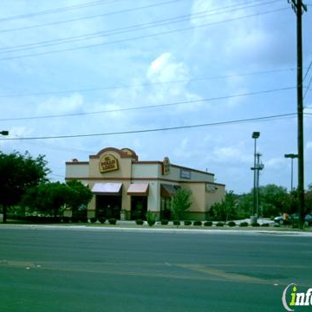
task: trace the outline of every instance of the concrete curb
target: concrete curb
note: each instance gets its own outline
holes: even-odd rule
[[[48,225],[26,224],[1,224],[0,229],[14,229],[27,230],[25,229],[34,230],[51,230],[55,229],[67,231],[74,230],[78,231],[103,232],[122,232],[143,233],[141,232],[150,233],[183,234],[210,234],[249,235],[265,235],[288,236],[299,236],[312,237],[312,232],[281,230],[248,228],[244,229],[238,228],[231,229],[227,228],[220,229],[212,228],[186,228],[182,227],[176,228],[171,227],[167,228],[147,227],[135,227],[119,225],[113,226],[106,225],[102,226],[90,225]]]

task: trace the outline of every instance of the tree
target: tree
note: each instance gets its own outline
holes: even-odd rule
[[[27,206],[29,211],[39,213],[56,217],[60,215],[62,209],[70,197],[73,190],[72,190],[64,184],[57,182],[52,183],[48,183],[39,185],[34,187],[27,190],[22,199],[22,205]]]
[[[191,200],[191,196],[192,194],[190,190],[188,190],[180,188],[173,197],[171,203],[171,208],[173,213],[174,219],[179,220],[183,219],[184,213],[184,212],[190,208],[192,203]]]
[[[238,213],[237,208],[238,207],[237,200],[237,195],[235,195],[233,191],[226,191],[225,198],[221,203],[217,203],[213,204],[209,211],[209,215],[215,220],[222,221],[232,220],[236,218]]]
[[[92,199],[93,195],[92,191],[86,186],[81,183],[80,181],[76,180],[71,180],[66,183],[66,184],[69,188],[70,187],[73,191],[67,201],[66,204],[71,207],[72,211],[72,214],[73,218],[77,218],[84,217],[80,214],[87,210],[82,207],[86,207],[90,201]]]
[[[307,213],[311,213],[312,211],[312,184],[309,184],[308,186],[308,190],[306,191],[305,198],[305,212]]]
[[[269,217],[278,215],[279,214],[285,212],[291,212],[289,211],[290,207],[286,204],[289,202],[289,196],[286,188],[272,184],[268,184],[268,185],[260,187],[259,194],[260,192],[260,206],[262,206],[263,210],[263,216]]]
[[[0,152],[0,204],[2,207],[3,217],[3,221],[5,224],[7,217],[7,208],[18,204],[25,193],[27,189],[48,181],[46,177],[50,170],[46,167],[47,163],[44,156],[40,155],[36,158],[32,158],[27,151],[23,155],[17,152],[7,155]]]
[[[93,195],[91,191],[79,181],[70,181],[65,184],[58,182],[42,184],[32,188],[28,189],[23,198],[22,202],[23,206],[27,206],[29,210],[33,212],[35,211],[42,214],[56,217],[62,214],[65,206],[71,207],[73,212],[73,217],[77,217],[78,209],[83,205],[87,205],[91,199]]]

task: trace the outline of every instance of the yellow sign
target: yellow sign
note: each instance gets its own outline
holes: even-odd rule
[[[115,171],[119,169],[118,164],[118,159],[116,159],[116,157],[111,154],[103,154],[101,158],[100,159],[99,165],[99,169],[101,173],[107,173],[105,172]]]

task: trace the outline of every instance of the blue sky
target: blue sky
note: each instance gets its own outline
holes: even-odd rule
[[[260,177],[260,185],[275,184],[290,188],[290,160],[284,158],[284,153],[297,153],[296,52],[296,16],[287,0],[232,0],[139,0],[135,1],[115,0],[79,0],[45,1],[25,0],[1,1],[0,13],[0,68],[1,130],[10,130],[10,137],[1,137],[0,148],[5,153],[16,151],[23,153],[27,150],[34,156],[44,154],[52,171],[51,181],[64,180],[65,162],[75,158],[84,161],[104,147],[129,148],[135,150],[141,160],[161,160],[167,155],[174,164],[215,173],[216,182],[226,184],[226,188],[237,193],[249,192],[253,186],[253,156],[254,142],[251,136],[253,131],[261,131],[257,144],[264,167]],[[309,11],[303,15],[303,39],[304,73],[305,185],[312,183],[311,137],[312,123],[312,42],[311,38],[312,0],[305,0]],[[297,160],[294,164],[294,185],[297,185]]]

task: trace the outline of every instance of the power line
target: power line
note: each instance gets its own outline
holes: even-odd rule
[[[91,112],[86,112],[66,114],[52,115],[39,116],[35,117],[34,116],[30,117],[24,117],[4,118],[0,119],[2,122],[6,121],[29,120],[33,120],[53,118],[67,117],[71,117],[78,116],[108,113],[119,112],[150,109],[155,108],[175,106],[180,105],[194,103],[207,102],[212,101],[216,101],[233,98],[240,97],[248,96],[252,96],[270,93],[289,90],[296,88],[294,87],[283,87],[285,88],[272,89],[268,90],[264,90],[256,92],[244,93],[234,95],[222,96],[211,98],[200,99],[184,101],[169,103],[153,105],[142,106],[138,106],[125,108],[114,109],[101,111]]]
[[[121,10],[110,12],[99,14],[94,15],[86,16],[59,21],[50,22],[46,23],[28,26],[8,29],[0,30],[0,33],[5,32],[5,33],[14,31],[27,30],[42,27],[59,25],[69,23],[75,22],[83,20],[92,19],[101,17],[105,17],[123,13],[127,13],[136,11],[146,9],[152,8],[169,4],[181,1],[184,1],[182,0],[170,0],[172,1],[167,1],[155,4],[152,4],[144,6],[133,8]]]
[[[22,27],[8,29],[0,30],[0,34],[2,32],[9,32],[22,30],[26,30],[36,28],[41,28],[47,26],[53,26],[68,23],[79,21],[87,19],[91,19],[108,16],[114,15],[116,14],[127,13],[135,11],[154,7],[172,3],[179,1],[184,1],[182,0],[171,0],[173,1],[168,1],[160,3],[148,5],[149,6],[143,6],[130,9],[126,9],[122,10],[99,14],[70,19],[65,20],[61,21],[50,22],[41,24]]]
[[[184,0],[173,0],[150,5],[133,8],[104,13],[76,18],[59,21],[52,22],[29,26],[0,30],[0,32],[8,32],[21,30],[25,30],[42,27],[74,22],[87,19],[92,19],[100,17],[105,17],[118,14],[125,13],[151,8],[155,7],[169,4]],[[236,4],[229,6],[223,7],[216,10],[209,10],[194,14],[192,16],[202,13],[207,12],[216,12],[210,15],[220,14],[230,12],[225,10],[231,8],[231,12],[236,7],[242,6],[242,4]],[[248,8],[256,6],[260,6],[273,3],[277,1],[271,1],[267,2],[264,2],[253,5],[251,4],[247,6],[246,5],[242,8]]]
[[[97,43],[76,47],[62,49],[49,51],[40,52],[21,55],[12,56],[8,56],[0,58],[0,60],[7,60],[16,59],[35,56],[52,54],[71,51],[97,47],[102,46],[107,46],[112,44],[121,43],[138,40],[142,39],[151,38],[174,33],[179,32],[191,30],[198,28],[206,27],[219,24],[243,19],[263,15],[273,13],[280,11],[286,10],[288,8],[281,8],[279,9],[273,10],[247,15],[220,21],[202,24],[200,25],[176,29],[147,35],[143,35],[135,37],[128,38],[116,40],[108,42],[101,43]]]
[[[89,92],[109,90],[123,89],[127,89],[141,87],[145,87],[163,85],[169,84],[184,83],[186,82],[191,83],[199,81],[215,80],[220,79],[225,79],[235,77],[240,77],[256,75],[268,74],[281,72],[288,71],[293,71],[297,68],[285,68],[283,69],[272,69],[255,72],[240,73],[236,74],[215,76],[209,77],[201,77],[189,79],[172,80],[168,81],[158,82],[151,82],[138,84],[128,85],[111,86],[97,87],[78,89],[74,89],[55,91],[45,91],[33,93],[27,93],[5,94],[0,94],[0,98],[4,98],[21,97],[50,95],[59,94],[63,94],[79,92]]]
[[[114,132],[99,133],[87,134],[65,135],[53,136],[31,137],[27,137],[9,138],[3,139],[3,141],[15,141],[22,140],[20,141],[31,140],[38,140],[61,139],[77,138],[88,137],[106,136],[119,135],[124,135],[135,134],[156,132],[165,131],[169,131],[185,129],[198,128],[203,127],[218,126],[234,124],[239,123],[254,122],[267,121],[275,119],[281,119],[288,118],[296,116],[296,113],[285,113],[287,114],[282,114],[270,116],[261,117],[244,119],[211,123],[200,124],[194,125],[190,125],[171,127],[158,128],[150,129],[137,130]]]
[[[103,31],[76,36],[72,36],[65,38],[49,40],[38,42],[26,44],[22,44],[8,47],[4,47],[0,48],[0,53],[9,53],[27,50],[31,50],[51,46],[60,45],[98,38],[106,37],[114,35],[119,34],[145,29],[168,25],[176,23],[180,23],[191,18],[194,19],[203,18],[207,16],[212,16],[217,14],[223,9],[220,9],[216,11],[211,10],[199,12],[195,14],[183,15],[168,19],[164,19],[148,23],[132,25],[133,26],[124,27],[106,31]],[[257,6],[269,4],[275,1],[268,1],[270,2],[261,3],[253,4],[255,5],[244,6],[243,9],[256,7]],[[235,11],[240,9],[232,9],[233,6],[230,6],[231,9],[221,13],[226,13]],[[152,5],[143,7],[144,8],[150,7]],[[169,4],[167,2],[160,4]],[[119,13],[124,11],[116,11]],[[111,12],[106,14],[112,14]],[[174,0],[177,1],[182,1],[180,0]],[[172,1],[168,2],[171,3]]]
[[[63,12],[75,10],[79,9],[83,9],[94,6],[102,5],[118,1],[116,0],[110,0],[102,1],[104,0],[99,0],[97,1],[89,2],[76,5],[68,6],[52,9],[36,12],[26,14],[11,16],[4,18],[0,18],[0,22],[5,22],[19,19],[32,18],[32,17],[45,15],[52,14],[57,14]]]

